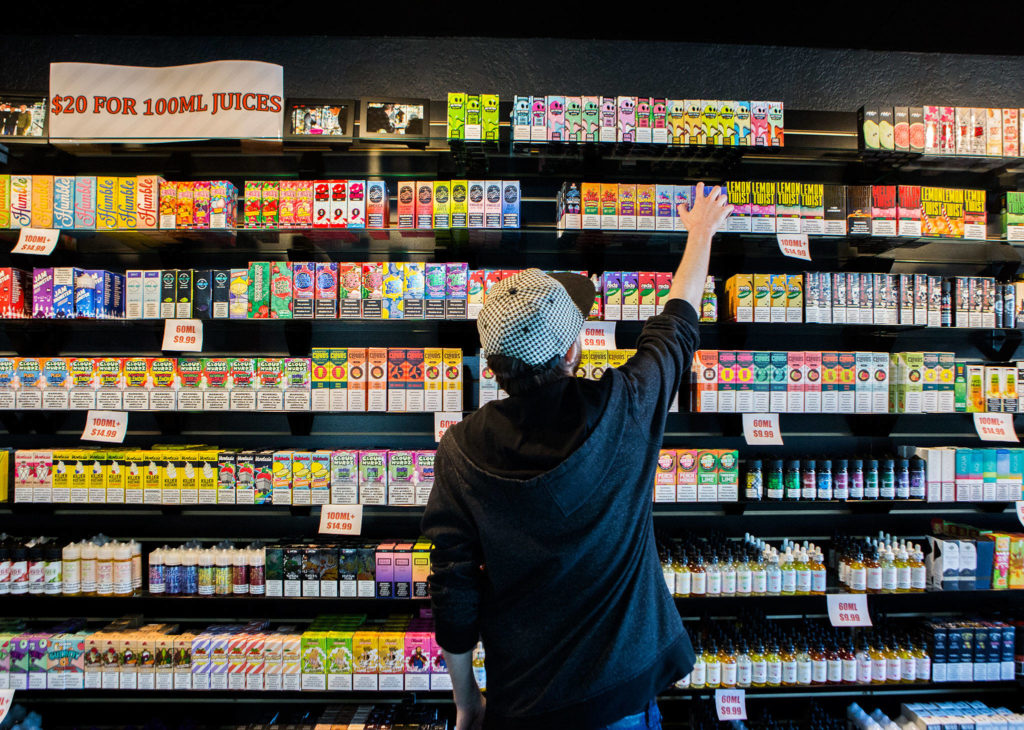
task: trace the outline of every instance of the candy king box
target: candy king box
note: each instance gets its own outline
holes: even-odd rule
[[[269,293],[270,305],[270,318],[279,319],[293,319],[294,284],[292,263],[284,261],[275,261],[270,264],[270,289]]]
[[[575,97],[565,97],[565,141],[572,142],[584,142],[583,111],[582,98],[577,96]]]
[[[193,213],[193,227],[197,229],[209,229],[210,225],[210,196],[211,186],[210,181],[197,181],[192,183],[194,204]]]
[[[262,184],[258,181],[250,181],[246,180],[244,188],[243,219],[245,228],[257,228],[262,227]],[[169,207],[165,210],[164,201],[169,192],[175,189],[176,183],[170,182],[161,186],[161,228],[174,227],[166,225],[170,211]]]

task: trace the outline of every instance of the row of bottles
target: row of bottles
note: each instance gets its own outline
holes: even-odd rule
[[[748,501],[770,500],[781,501],[921,500],[926,497],[925,462],[916,456],[912,458],[794,459],[751,459],[746,462],[745,494]]]
[[[660,542],[659,549],[664,578],[671,594],[677,597],[708,596],[823,595],[827,590],[827,573],[821,549],[810,542],[800,546],[787,539],[777,549],[747,533],[742,541],[728,541],[719,539]]]
[[[839,583],[849,593],[892,593],[925,592],[927,573],[923,552],[920,545],[904,540],[898,540],[881,531],[876,538],[860,538],[840,537],[833,540],[833,557]]]
[[[101,534],[89,540],[61,545],[56,538],[43,537],[22,539],[0,534],[0,594],[21,595],[133,595],[142,589],[142,568],[141,545],[134,540],[123,542],[113,540]]]
[[[196,542],[189,542],[179,548],[165,546],[154,550],[149,555],[148,574],[149,592],[153,594],[210,596],[219,595],[262,595],[266,594],[265,547],[260,544],[239,548],[225,542],[210,548],[204,548]]]
[[[931,657],[921,631],[915,628],[880,628],[855,635],[852,630],[837,629],[823,623],[803,621],[787,626],[780,622],[762,620],[757,628],[718,621],[702,623],[698,628],[689,628],[697,660],[691,673],[677,683],[676,687],[699,689],[858,684],[892,684],[926,682],[931,681]]]

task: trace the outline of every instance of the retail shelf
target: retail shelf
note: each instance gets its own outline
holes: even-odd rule
[[[777,699],[812,698],[816,697],[903,696],[911,697],[933,695],[958,696],[966,694],[1011,693],[1020,691],[1020,684],[1014,680],[997,682],[913,683],[904,684],[840,685],[797,685],[774,687],[746,687],[746,698]],[[697,697],[714,698],[715,689],[704,688],[700,689],[670,689],[659,695],[659,700],[689,700]]]

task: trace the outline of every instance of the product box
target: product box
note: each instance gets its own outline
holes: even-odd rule
[[[755,233],[776,233],[776,182],[754,182],[752,186],[750,212],[751,210],[751,231]]]
[[[621,319],[635,321],[639,319],[639,281],[638,272],[621,272]]]
[[[701,412],[715,412],[720,410],[718,402],[719,352],[715,350],[699,350],[695,353],[693,366],[691,370],[691,380],[694,389],[692,409]]]
[[[53,213],[54,199],[54,177],[50,175],[31,175],[31,223],[33,228],[53,228],[54,217]]]
[[[801,186],[801,232],[810,235],[821,235],[825,233],[824,216],[824,184],[804,183]]]
[[[520,185],[519,181],[509,181],[505,180],[502,185],[501,227],[508,229],[516,229],[520,227]]]
[[[872,190],[871,186],[847,186],[847,210],[846,214],[847,220],[847,234],[852,236],[859,235],[865,236],[871,234]]]
[[[1002,129],[1002,157],[1015,158],[1020,156],[1020,116],[1019,109],[1015,108],[1003,108],[1001,112],[1003,126]]]
[[[801,190],[801,183],[779,182],[777,186],[776,221],[776,232],[781,233],[801,233],[801,215],[802,211],[800,194]]]
[[[769,322],[776,323],[782,323],[786,322],[786,306],[788,290],[787,287],[787,278],[785,274],[771,274],[769,277],[770,297],[769,314]]]
[[[897,235],[897,187],[890,185],[877,185],[871,187],[871,236],[878,236],[891,237]]]
[[[618,185],[613,183],[602,183],[600,186],[601,200],[600,207],[600,228],[606,230],[616,230],[618,227],[618,215],[619,211],[618,202]]]
[[[985,190],[964,190],[964,218],[963,237],[969,239],[985,239],[987,230],[986,195]]]
[[[415,216],[415,227],[419,229],[432,229],[434,221],[434,183],[430,181],[421,181],[416,183]],[[402,215],[400,206],[399,216],[401,221]]]
[[[921,187],[912,185],[900,185],[897,189],[897,236],[919,237],[922,235],[921,222]]]
[[[787,364],[787,373],[786,412],[795,413],[805,412],[804,363],[804,353],[800,351],[790,351],[785,353]]]
[[[294,284],[292,263],[285,261],[275,261],[270,263],[269,292],[270,318],[277,319],[293,319]]]
[[[96,178],[91,176],[75,176],[74,181],[74,229],[89,230],[96,228]],[[173,217],[171,227],[173,227]]]
[[[697,452],[697,502],[718,502],[718,483],[719,479],[718,472],[719,458],[718,451],[713,449],[704,449]]]
[[[246,357],[227,358],[228,376],[227,384],[230,410],[235,411],[256,411],[256,369],[257,363],[256,358]]]
[[[751,197],[752,183],[748,181],[728,181],[727,186],[728,203],[734,206],[733,212],[726,218],[725,227],[726,232],[751,232],[752,221],[751,212]]]
[[[636,218],[636,186],[632,184],[618,184],[618,230],[636,230],[637,223]]]
[[[717,407],[719,412],[737,412],[737,352],[728,350],[718,350]]]
[[[447,412],[459,412],[463,410],[463,389],[462,350],[445,348],[442,353],[443,367],[443,409]]]
[[[765,274],[753,274],[753,322],[760,323],[767,323],[771,321],[771,275]]]
[[[824,234],[832,236],[845,236],[847,232],[847,197],[845,185],[833,185],[825,184],[823,188]]]
[[[656,185],[655,230],[663,231],[674,230],[676,214],[674,203],[674,185]],[[584,216],[589,210],[592,212],[598,209],[592,206],[588,208],[586,200],[587,184],[584,183]],[[733,216],[727,219],[728,226]],[[597,186],[590,184],[591,190]],[[585,221],[584,228],[597,226],[587,226]],[[749,223],[749,214],[747,218]]]
[[[387,411],[387,348],[367,348],[366,383],[366,410],[383,412]]]

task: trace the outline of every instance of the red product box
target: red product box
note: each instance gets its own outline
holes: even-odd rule
[[[348,227],[349,215],[347,189],[348,187],[346,180],[331,180],[330,188],[329,227],[343,228]]]
[[[279,182],[275,181],[264,181],[261,186],[261,214],[262,224],[264,228],[275,228],[279,227],[279,211],[280,189]]]
[[[405,181],[398,182],[398,228],[407,229],[415,228],[415,207],[416,197],[415,192],[416,186],[415,182]]]
[[[190,182],[178,182],[176,185],[176,228],[194,228],[194,183]]]
[[[330,223],[331,187],[331,181],[325,180],[317,180],[313,182],[313,197],[312,226],[316,228],[322,228],[329,227]]]
[[[31,280],[26,272],[18,268],[4,267],[0,269],[0,317],[7,319],[20,319],[30,315],[31,309],[30,293],[27,297],[25,292],[30,290],[25,285]]]
[[[193,193],[193,228],[200,229],[210,229],[210,215],[211,185],[210,181],[197,181],[192,183]]]

